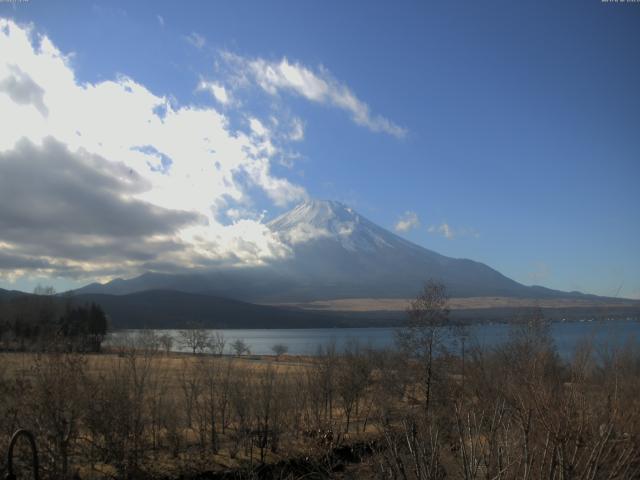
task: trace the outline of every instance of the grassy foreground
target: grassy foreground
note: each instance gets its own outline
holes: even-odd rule
[[[330,348],[313,357],[253,357],[247,358],[168,354],[141,342],[136,348],[101,354],[59,353],[0,353],[0,453],[5,451],[10,434],[20,426],[36,433],[41,459],[41,478],[195,478],[204,472],[234,473],[222,478],[372,478],[401,479],[640,478],[640,354],[634,344],[616,351],[585,343],[568,362],[560,360],[544,332],[528,331],[495,349],[468,348],[463,352],[441,352],[429,363],[422,357],[394,351],[372,351],[353,344],[340,354]],[[266,470],[264,464],[280,466]]]

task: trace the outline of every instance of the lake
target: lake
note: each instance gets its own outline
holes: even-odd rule
[[[251,353],[257,355],[272,354],[272,346],[276,344],[287,345],[289,354],[300,355],[312,355],[317,353],[319,346],[326,346],[335,343],[338,350],[342,349],[348,342],[357,341],[360,345],[378,348],[394,347],[394,328],[327,328],[325,329],[232,329],[210,330],[212,334],[219,332],[223,334],[227,344],[226,350],[230,353],[230,345],[234,340],[241,339],[250,347]],[[599,346],[615,347],[623,345],[627,342],[633,342],[636,346],[640,346],[640,321],[633,319],[621,320],[613,320],[562,322],[552,323],[552,335],[559,353],[564,357],[570,356],[581,341],[592,339]],[[506,324],[483,324],[469,327],[467,345],[479,344],[485,346],[497,345],[508,339],[511,326]],[[158,335],[169,334],[174,338],[173,351],[189,351],[179,344],[179,330],[154,330]],[[122,341],[123,336],[136,334],[137,330],[124,330],[111,333],[106,344],[116,344]]]

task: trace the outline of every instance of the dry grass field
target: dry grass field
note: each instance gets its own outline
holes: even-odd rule
[[[409,350],[375,351],[351,343],[343,353],[329,349],[314,357],[189,355],[164,352],[143,333],[133,346],[99,354],[64,352],[0,352],[0,452],[5,452],[11,433],[21,426],[36,433],[43,479],[293,478],[465,479],[492,478],[508,480],[589,478],[634,479],[640,475],[640,353],[634,344],[613,351],[585,343],[569,361],[559,359],[545,325],[530,321],[514,332],[510,341],[496,348],[467,350],[464,358],[443,350],[438,330],[425,328],[411,332]],[[0,477],[6,476],[6,464],[0,464]]]
[[[321,366],[316,358],[297,356],[245,356],[241,357],[163,353],[156,351],[132,350],[97,354],[71,354],[16,352],[0,352],[0,383],[4,397],[0,404],[3,419],[0,449],[6,448],[10,432],[18,428],[27,428],[36,432],[47,475],[51,478],[74,474],[82,478],[137,478],[142,475],[154,478],[173,477],[205,471],[223,471],[229,469],[251,469],[253,465],[321,453],[347,439],[367,438],[373,426],[357,426],[362,419],[352,415],[350,433],[332,430],[332,426],[344,422],[344,412],[336,398],[334,405],[322,405],[317,426],[309,421],[303,429],[299,402],[307,395],[303,391],[316,377]],[[41,427],[50,421],[55,425],[48,425],[62,437],[69,435],[65,472],[54,452],[60,443],[41,448],[49,440]],[[105,408],[111,409],[105,424],[95,428],[87,415],[103,414]],[[100,442],[105,453],[103,459],[91,458],[91,452]],[[120,446],[109,444],[111,435],[122,435]],[[61,432],[60,423],[77,423],[72,430]],[[128,458],[128,449],[140,449],[135,460]],[[41,408],[53,400],[55,411]],[[42,416],[51,416],[44,422]]]
[[[467,297],[463,298],[449,298],[449,307],[454,310],[504,308],[568,308],[591,307],[602,309],[621,307],[637,307],[639,302],[631,300],[619,299],[580,299],[574,298],[538,299],[505,297]],[[286,303],[277,305],[314,310],[339,311],[350,312],[387,311],[405,311],[409,305],[412,299],[393,298],[348,298],[344,299],[323,300],[301,303]]]

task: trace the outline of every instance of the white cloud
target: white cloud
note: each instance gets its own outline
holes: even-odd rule
[[[210,82],[202,80],[197,88],[200,90],[207,91],[221,104],[225,106],[231,103],[231,98],[230,94],[225,87],[218,83],[214,82]]]
[[[302,141],[304,138],[304,123],[300,118],[294,117],[291,123],[291,130],[288,136],[289,140],[294,141]]]
[[[302,187],[294,185],[286,179],[274,177],[270,173],[270,162],[265,158],[254,161],[249,165],[245,169],[253,183],[260,186],[274,203],[279,206],[285,206],[298,201],[307,199],[307,193]]]
[[[163,27],[165,26],[165,22],[164,17],[158,14],[156,17],[158,22],[161,27]]]
[[[227,117],[215,109],[186,105],[180,106],[125,75],[96,83],[79,83],[68,59],[46,36],[39,37],[37,49],[32,43],[34,32],[9,20],[0,19],[0,84],[5,88],[0,90],[0,153],[5,153],[5,162],[10,162],[21,139],[26,138],[34,148],[41,149],[49,137],[72,155],[84,152],[125,168],[147,187],[129,194],[132,202],[142,202],[153,211],[185,212],[206,220],[165,232],[143,231],[129,242],[156,245],[145,255],[138,251],[131,255],[125,250],[99,264],[88,258],[73,267],[74,271],[93,276],[110,276],[152,267],[160,258],[153,253],[163,251],[162,262],[188,267],[223,262],[257,264],[288,254],[288,250],[258,218],[237,218],[229,225],[223,225],[216,220],[216,211],[230,204],[241,207],[251,205],[248,187],[261,188],[276,205],[283,205],[306,198],[305,189],[285,179],[273,176],[271,164],[278,151],[271,142],[269,129],[256,119],[250,132],[230,131]],[[64,274],[67,267],[78,260],[60,253],[57,261],[68,266],[51,266],[28,260],[28,256],[38,258],[41,246],[30,252],[21,247],[20,254],[35,273]],[[61,164],[59,156],[51,154],[33,178],[54,179]],[[7,230],[3,227],[0,231],[0,246],[0,254],[15,251],[17,240],[5,238]],[[15,203],[26,202],[32,192],[26,191],[16,193]],[[104,244],[104,238],[86,239],[94,246]],[[69,233],[81,228],[71,222]],[[39,232],[36,224],[30,234],[37,236]],[[16,227],[27,229],[17,218]],[[261,124],[264,135],[255,134]],[[95,168],[104,169],[98,161]]]
[[[416,213],[411,211],[406,211],[400,218],[394,227],[397,232],[406,232],[414,228],[417,228],[420,224],[419,218]]]
[[[255,83],[267,93],[274,96],[282,91],[294,93],[303,97],[312,102],[328,105],[341,109],[349,113],[354,122],[374,132],[383,132],[399,138],[405,137],[407,132],[405,128],[400,126],[380,115],[372,114],[369,106],[355,95],[350,88],[336,80],[326,68],[320,67],[315,71],[297,62],[290,62],[286,57],[278,61],[269,61],[261,58],[249,59],[224,51],[221,57],[230,64],[232,70],[231,81],[236,87],[245,85],[249,83]]]
[[[450,240],[457,237],[470,237],[477,238],[481,235],[473,228],[467,227],[458,227],[454,228],[445,222],[439,225],[430,225],[427,230],[430,234],[438,234]]]
[[[284,241],[291,245],[303,243],[320,238],[332,236],[331,234],[327,229],[318,227],[308,223],[299,223],[282,234]]]
[[[252,116],[249,120],[249,125],[253,133],[257,136],[263,138],[269,136],[269,131],[260,120]]]
[[[202,49],[206,44],[206,39],[201,35],[195,32],[191,32],[186,38],[186,39],[190,44],[199,49]]]
[[[454,234],[453,230],[447,223],[443,223],[440,225],[432,225],[428,227],[428,232],[434,234],[439,234],[443,236],[448,239],[454,239]]]

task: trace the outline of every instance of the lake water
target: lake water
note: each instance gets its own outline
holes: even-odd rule
[[[272,354],[272,345],[283,344],[287,346],[289,354],[314,355],[320,346],[325,346],[335,343],[337,350],[343,349],[348,342],[357,341],[360,345],[381,348],[394,347],[394,328],[329,328],[327,329],[233,329],[209,330],[213,334],[218,331],[223,334],[227,344],[227,350],[230,354],[230,345],[234,340],[241,339],[249,346],[251,353],[257,355]],[[597,346],[612,347],[621,346],[631,341],[636,347],[640,347],[640,323],[637,319],[611,320],[570,322],[558,322],[552,324],[552,335],[559,353],[564,357],[570,356],[578,344],[582,341],[592,339]],[[485,346],[497,345],[509,339],[510,326],[506,324],[485,324],[469,327],[467,345],[478,344]],[[158,335],[169,334],[174,338],[173,351],[189,351],[179,344],[179,330],[154,330]],[[135,330],[126,330],[112,333],[108,341],[111,345],[122,341],[123,335],[137,334]]]

